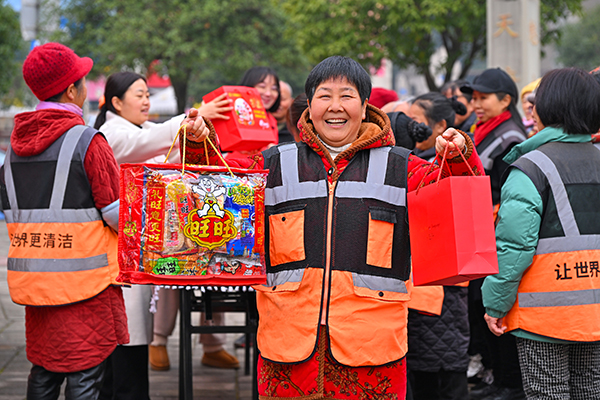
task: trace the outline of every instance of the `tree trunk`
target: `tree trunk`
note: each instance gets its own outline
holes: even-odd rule
[[[169,75],[172,85],[174,89],[177,102],[177,110],[178,114],[184,113],[186,108],[187,98],[188,84],[190,76],[190,72],[184,69],[178,69],[176,72],[169,70]]]

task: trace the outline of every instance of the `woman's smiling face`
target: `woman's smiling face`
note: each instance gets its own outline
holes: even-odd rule
[[[357,137],[362,122],[366,115],[366,109],[367,101],[362,103],[358,90],[355,85],[351,83],[345,78],[338,78],[325,81],[318,85],[316,89],[313,97],[309,104],[309,114],[315,128],[316,132],[323,141],[330,146],[339,147],[353,142]]]
[[[119,115],[132,123],[137,125],[141,125],[148,120],[150,104],[149,97],[150,96],[146,82],[142,79],[137,79],[128,89],[125,93],[122,100],[115,96],[112,99],[113,105]]]
[[[255,87],[258,91],[260,95],[265,109],[268,110],[273,106],[279,96],[277,83],[275,77],[271,75],[267,75],[264,80],[258,83]]]
[[[479,121],[484,122],[503,113],[509,107],[511,100],[510,95],[506,95],[500,100],[496,94],[497,93],[484,93],[475,90],[473,91],[472,100],[475,112]]]

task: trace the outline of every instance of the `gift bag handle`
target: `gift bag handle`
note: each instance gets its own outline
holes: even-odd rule
[[[441,159],[440,166],[440,173],[439,173],[436,181],[436,185],[438,185],[441,177],[444,166],[445,164],[449,168],[446,161],[450,142],[447,142]],[[431,171],[436,160],[441,155],[438,153],[430,164],[426,172],[422,178],[417,189],[416,193],[417,195],[426,177]],[[458,151],[465,164],[467,165],[468,169],[472,176],[475,176],[475,174],[471,167],[468,163],[462,151]],[[462,131],[458,130],[456,131],[463,133]]]
[[[210,139],[207,137],[204,142],[204,147],[207,165],[211,165],[209,163],[208,149],[206,143],[208,142],[213,148],[233,178],[235,176],[230,167]],[[177,140],[182,129],[183,129],[183,134],[187,139],[187,130],[186,125],[182,125],[178,130],[173,142],[169,150],[164,163],[167,163],[172,150]],[[184,138],[183,142],[182,155],[182,175],[184,172],[185,167],[186,149],[186,141]]]

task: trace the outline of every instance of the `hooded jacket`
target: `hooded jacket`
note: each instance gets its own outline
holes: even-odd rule
[[[34,364],[55,372],[73,372],[87,369],[98,365],[113,352],[117,344],[123,344],[128,342],[126,319],[121,288],[110,286],[95,297],[78,303],[63,306],[47,307],[26,307],[26,324],[27,358]],[[18,114],[15,118],[15,125],[11,138],[11,147],[15,154],[22,157],[30,157],[41,153],[73,126],[85,124],[83,119],[72,112],[53,109]],[[88,148],[84,162],[84,166],[91,189],[95,205],[99,210],[118,200],[118,171],[116,162],[110,148],[102,135],[95,135]],[[2,184],[2,203],[7,201],[6,192]],[[4,184],[4,175],[0,173],[0,179]]]
[[[380,365],[395,361],[403,357],[406,351],[406,321],[407,317],[406,298],[385,300],[379,300],[387,295],[383,291],[370,297],[368,293],[353,293],[352,280],[345,279],[345,274],[329,274],[326,268],[307,268],[299,285],[295,285],[297,291],[291,290],[282,297],[306,296],[307,290],[313,294],[304,298],[313,315],[315,306],[321,311],[320,319],[312,321],[312,327],[306,332],[296,332],[300,335],[307,334],[302,340],[302,355],[294,349],[295,355],[285,354],[285,349],[277,349],[278,356],[269,358],[275,361],[296,363],[304,361],[311,354],[307,347],[315,349],[318,325],[329,325],[329,320],[325,315],[341,315],[343,310],[336,309],[334,303],[329,304],[329,297],[344,292],[349,297],[356,297],[352,304],[361,309],[361,300],[369,306],[361,310],[370,319],[367,309],[372,306],[372,312],[376,314],[380,305],[384,310],[392,300],[397,314],[397,319],[392,323],[384,319],[379,320],[373,328],[373,332],[378,331],[383,334],[376,342],[387,346],[387,351],[383,353],[362,349],[362,355],[349,352],[356,343],[344,350],[344,333],[338,326],[328,330],[331,340],[337,350],[332,355],[342,364],[354,366],[365,365]],[[356,140],[334,159],[318,137],[307,110],[300,119],[302,146],[317,155],[320,163],[311,162],[310,169],[322,170],[330,189],[340,181],[340,177],[353,159],[364,160],[364,151],[389,148],[395,144],[388,117],[378,109],[368,105],[366,122],[361,124]],[[407,191],[414,190],[427,172],[430,165],[417,157],[407,154],[405,171],[397,170],[397,174],[405,174]],[[291,299],[287,307],[282,303],[278,315],[272,314],[273,308],[261,308],[261,302],[266,300],[260,292],[256,295],[263,327],[268,327],[272,320],[288,320],[301,310],[292,310],[291,303],[296,304],[297,300]],[[244,168],[264,168],[266,156],[271,156],[273,149],[248,159],[227,160],[231,166],[240,166]],[[203,143],[196,143],[187,141],[189,161],[206,165],[206,157]],[[466,157],[476,173],[482,174],[483,168],[473,148],[472,142],[467,138],[467,152]],[[453,175],[468,174],[468,169],[459,157],[450,161],[450,170]],[[307,276],[316,281],[319,274],[323,275],[324,286],[305,285],[304,281]],[[440,171],[436,167],[424,180],[425,184],[435,181]],[[259,346],[271,346],[268,335],[261,337],[261,328],[259,324]],[[219,160],[214,151],[208,150],[209,165],[216,165]],[[367,343],[368,338],[356,337],[353,342],[364,340],[367,349],[374,345],[372,341]],[[269,174],[266,187],[270,187],[268,179],[275,180],[280,179],[275,172]],[[344,225],[344,221],[335,221],[335,226],[339,229]],[[337,281],[335,285],[327,283],[328,276]],[[406,249],[408,243],[393,243]],[[272,265],[267,265],[267,274],[271,272]],[[342,236],[336,235],[334,240],[341,240]],[[393,335],[388,328],[393,325]],[[214,141],[214,133],[210,134]],[[335,249],[336,243],[331,244]]]

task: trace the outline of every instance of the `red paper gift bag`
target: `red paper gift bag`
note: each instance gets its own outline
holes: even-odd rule
[[[231,117],[227,120],[217,119],[212,120],[216,132],[219,138],[221,149],[225,151],[249,151],[261,149],[272,143],[278,143],[278,132],[270,126],[259,92],[254,88],[242,86],[223,86],[203,96],[203,101],[207,103],[223,93],[228,93],[228,97],[233,101],[231,105],[234,109],[224,114]]]
[[[498,273],[498,267],[491,195],[490,180],[488,176],[452,176],[408,193],[408,209],[413,270],[413,280],[415,285],[450,285]]]

